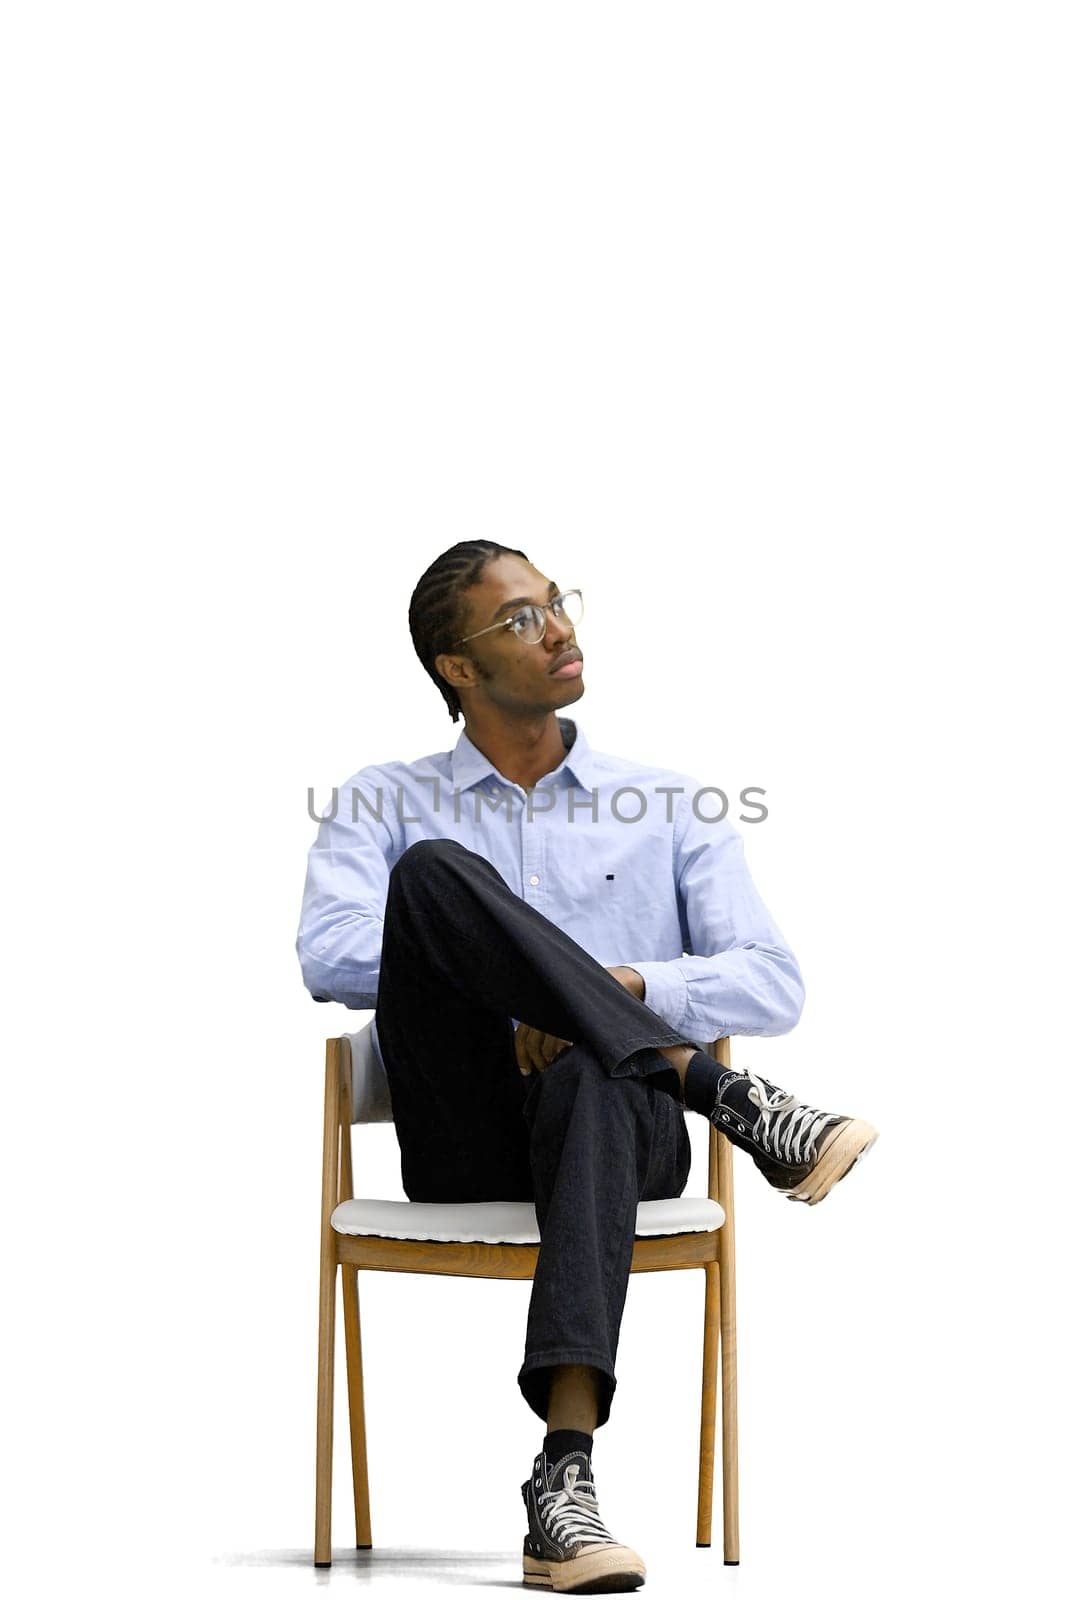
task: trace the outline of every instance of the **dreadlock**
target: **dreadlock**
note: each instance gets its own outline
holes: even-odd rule
[[[470,540],[455,544],[436,559],[419,580],[412,595],[409,608],[409,625],[414,646],[419,659],[444,698],[453,722],[458,721],[461,707],[458,695],[439,675],[434,664],[437,655],[452,652],[461,629],[463,593],[477,583],[486,564],[500,555],[511,554],[527,560],[525,553],[487,540]]]

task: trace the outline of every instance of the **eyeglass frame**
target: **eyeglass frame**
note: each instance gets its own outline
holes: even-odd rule
[[[542,631],[536,640],[519,640],[525,644],[535,645],[541,643],[547,631],[547,612],[572,596],[577,595],[584,611],[584,598],[581,589],[570,589],[552,597],[543,605],[531,602],[525,602],[518,608],[513,616],[455,641],[457,645],[461,644],[501,628],[512,628],[516,618],[522,611],[528,609],[542,614]],[[560,617],[553,611],[557,621]],[[572,623],[572,628],[578,625]]]

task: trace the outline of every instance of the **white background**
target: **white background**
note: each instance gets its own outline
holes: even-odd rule
[[[338,1435],[333,1570],[311,1570],[322,1044],[363,1018],[310,1002],[293,951],[310,823],[304,801],[369,762],[449,747],[457,734],[409,646],[406,604],[419,573],[457,538],[496,537],[587,594],[586,693],[576,713],[594,746],[768,791],[769,821],[745,831],[752,874],[801,960],[810,1000],[795,1033],[736,1053],[816,1104],[869,1117],[883,1134],[869,1160],[820,1208],[790,1206],[738,1161],[742,1567],[722,1568],[718,1501],[711,1551],[694,1551],[701,1296],[698,1273],[634,1278],[623,1329],[616,1404],[594,1454],[604,1517],[649,1563],[648,1593],[822,1596],[1041,1582],[1059,1546],[1062,973],[1058,658],[1064,407],[1063,40],[1060,8],[1033,4],[238,4],[12,6],[0,41],[6,448],[4,1114],[7,1566],[26,1567],[20,1591],[263,1593],[515,1585],[524,1522],[518,1492],[543,1431],[517,1391],[527,1286],[363,1277],[375,1556],[355,1566],[342,1432]],[[357,1192],[401,1195],[393,1130],[357,1130]],[[693,1118],[697,1192],[706,1136]]]

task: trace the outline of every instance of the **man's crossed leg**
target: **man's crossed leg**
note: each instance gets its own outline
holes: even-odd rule
[[[570,1588],[602,1580],[630,1588],[644,1579],[639,1557],[612,1539],[598,1517],[589,1461],[593,1429],[607,1421],[615,1388],[614,1363],[628,1283],[638,1200],[679,1195],[687,1182],[691,1155],[683,1107],[700,1111],[754,1159],[773,1185],[811,1204],[821,1199],[877,1138],[869,1124],[812,1109],[751,1072],[724,1068],[674,1030],[565,933],[514,894],[486,858],[451,840],[426,840],[410,846],[392,869],[386,906],[376,1026],[390,1086],[406,1194],[420,1200],[533,1199],[542,1236],[528,1315],[526,1352],[517,1383],[532,1409],[547,1423],[548,1435],[523,1494],[531,1525],[525,1554],[528,1582]],[[570,1045],[543,1071],[524,1077],[516,1057],[512,1018]]]

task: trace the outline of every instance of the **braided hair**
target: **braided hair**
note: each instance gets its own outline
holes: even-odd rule
[[[453,651],[462,623],[462,594],[476,584],[488,562],[502,555],[515,555],[526,561],[525,553],[487,540],[470,540],[455,544],[436,559],[420,578],[412,595],[409,608],[409,625],[414,646],[419,659],[444,698],[453,722],[458,721],[461,708],[457,692],[440,677],[435,666],[436,655]]]

